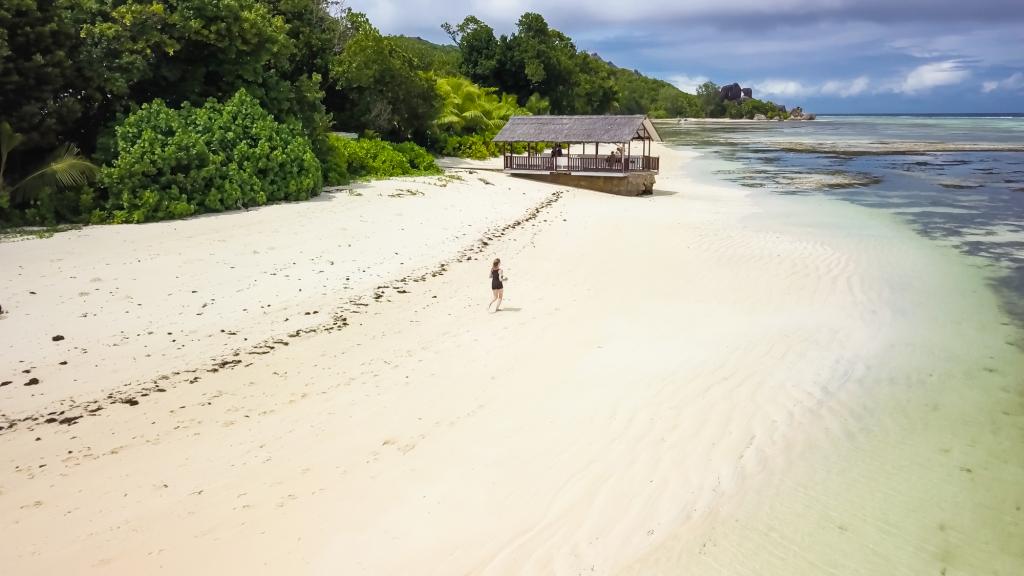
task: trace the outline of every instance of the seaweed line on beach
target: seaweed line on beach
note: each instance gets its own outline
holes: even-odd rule
[[[145,398],[153,394],[163,393],[181,383],[193,384],[200,381],[203,373],[213,373],[250,365],[246,357],[269,354],[281,347],[290,345],[289,340],[313,334],[334,332],[349,326],[349,316],[362,313],[366,307],[383,300],[389,294],[408,294],[407,286],[412,283],[421,283],[445,274],[452,264],[473,260],[494,242],[536,219],[563,197],[565,190],[556,190],[517,219],[507,224],[492,227],[484,232],[479,239],[421,274],[405,276],[377,286],[369,297],[361,295],[350,298],[340,305],[331,315],[331,320],[314,326],[298,329],[288,333],[284,337],[276,336],[214,358],[204,367],[173,371],[142,383],[128,383],[100,398],[82,401],[58,401],[56,408],[16,418],[0,414],[0,435],[16,430],[19,424],[26,424],[30,427],[40,424],[75,425],[85,416],[94,416],[108,407],[118,405],[137,406]],[[306,314],[319,314],[318,310]]]

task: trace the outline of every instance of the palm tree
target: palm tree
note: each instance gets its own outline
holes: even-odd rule
[[[441,113],[436,121],[437,126],[447,132],[458,135],[478,133],[488,135],[492,135],[498,131],[510,117],[516,114],[530,114],[527,110],[519,107],[515,97],[509,94],[497,95],[494,88],[481,87],[464,78],[458,77],[447,77],[437,79],[437,88],[442,98],[443,106]]]
[[[97,174],[98,168],[80,156],[80,151],[74,144],[66,143],[55,149],[43,164],[16,183],[11,184],[7,182],[5,173],[9,154],[22,142],[23,136],[15,132],[8,122],[0,122],[0,207],[9,207],[12,201],[17,203],[32,198],[42,189],[49,186],[63,188],[84,185]]]

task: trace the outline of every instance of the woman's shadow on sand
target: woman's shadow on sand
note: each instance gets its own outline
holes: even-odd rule
[[[521,307],[505,307],[507,308],[502,308],[497,311],[499,312],[517,312],[521,311]]]

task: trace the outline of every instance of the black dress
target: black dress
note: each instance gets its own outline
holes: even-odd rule
[[[501,280],[500,273],[500,269],[492,269],[491,274],[491,286],[493,290],[503,289],[503,284]]]

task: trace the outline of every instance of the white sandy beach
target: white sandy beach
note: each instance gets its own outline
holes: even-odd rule
[[[545,574],[1010,574],[1024,566],[1024,480],[1018,452],[1024,437],[1020,336],[1004,318],[982,272],[951,250],[928,243],[883,214],[822,199],[768,197],[690,177],[694,154],[657,147],[663,166],[653,198],[627,198],[530,182],[487,171],[363,184],[310,202],[151,225],[91,227],[46,238],[0,243],[0,304],[11,311],[0,320],[0,400],[0,574]],[[501,256],[508,278],[504,311],[487,314],[489,262]]]

